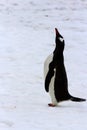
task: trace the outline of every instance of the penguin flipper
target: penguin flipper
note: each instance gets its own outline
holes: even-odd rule
[[[54,74],[54,70],[49,70],[45,79],[45,89],[47,93],[49,90],[49,86],[51,79],[52,78]]]

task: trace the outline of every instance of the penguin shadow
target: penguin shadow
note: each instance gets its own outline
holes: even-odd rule
[[[50,108],[58,110],[57,109],[65,110],[63,111],[68,110],[66,111],[72,110],[70,111],[74,110],[72,111],[84,112],[82,111],[86,112],[85,111],[87,112],[86,108],[85,110],[86,106],[85,108],[85,101],[82,105],[80,102],[77,103],[69,101],[65,101],[67,102],[63,102],[59,103],[56,107],[50,107]]]

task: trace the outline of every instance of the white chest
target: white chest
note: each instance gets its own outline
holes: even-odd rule
[[[53,58],[53,54],[50,54],[46,59],[44,63],[44,78],[46,78],[46,76],[49,70],[49,65]]]

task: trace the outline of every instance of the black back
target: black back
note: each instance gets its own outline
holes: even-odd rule
[[[63,54],[65,43],[64,39],[63,38],[60,34],[57,29],[55,29],[56,35],[56,40],[55,38],[56,45],[53,55],[53,61],[52,62],[54,63],[54,67],[56,71],[55,76],[54,86],[56,99],[59,101],[66,100],[70,99],[70,95],[68,91],[68,83],[67,76],[64,64],[64,58]]]

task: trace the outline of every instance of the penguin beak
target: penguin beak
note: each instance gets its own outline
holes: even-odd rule
[[[55,30],[56,35],[59,35],[59,33],[56,27]]]

